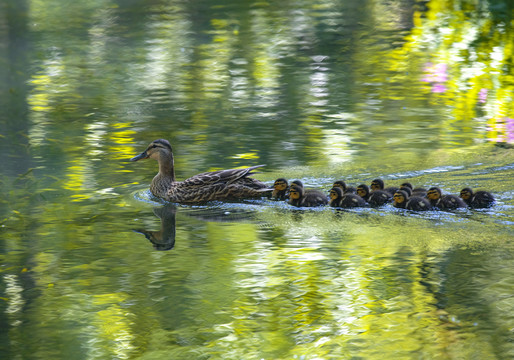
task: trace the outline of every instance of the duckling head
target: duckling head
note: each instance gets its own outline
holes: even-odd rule
[[[291,200],[298,200],[302,198],[304,194],[304,190],[303,187],[300,187],[293,184],[294,185],[291,185],[289,193],[289,196]]]
[[[286,179],[284,178],[279,178],[274,182],[273,186],[274,190],[279,191],[284,191],[287,189],[288,185],[288,183]]]
[[[383,190],[384,188],[384,181],[380,179],[375,179],[371,182],[371,186],[370,187],[372,191],[377,190]]]
[[[343,194],[343,190],[341,187],[335,186],[329,191],[329,196],[332,202],[333,201],[342,198]]]
[[[356,191],[359,196],[363,198],[366,198],[369,194],[369,188],[367,185],[363,184],[362,184],[358,186]]]
[[[440,199],[442,195],[441,189],[437,187],[431,187],[427,192],[427,198],[432,201],[435,201]]]
[[[138,155],[130,159],[130,161],[136,161],[144,159],[153,158],[151,159],[159,160],[160,155],[162,152],[167,153],[172,153],[172,148],[170,144],[167,140],[163,139],[158,139],[151,142],[148,146],[145,151]]]
[[[291,182],[291,186],[294,185],[295,185],[302,188],[304,187],[303,182],[299,180],[294,180]]]
[[[471,201],[471,200],[473,196],[473,192],[471,188],[465,188],[460,191],[460,196],[463,200],[467,201]]]
[[[401,184],[400,187],[406,187],[411,189],[412,190],[413,188],[412,184],[409,182],[405,182]]]
[[[288,188],[288,183],[286,179],[284,178],[280,178],[276,179],[273,185],[272,197],[276,199],[282,199],[286,197],[286,193]]]
[[[333,183],[333,187],[338,187],[342,189],[343,190],[343,194],[347,189],[347,187],[346,183],[342,180],[338,180]]]
[[[408,194],[403,190],[397,190],[393,196],[393,205],[396,207],[404,207],[406,203],[408,198]]]

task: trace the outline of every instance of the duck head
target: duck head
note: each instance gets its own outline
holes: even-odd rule
[[[367,185],[363,184],[362,184],[358,186],[356,191],[359,196],[365,199],[369,196],[369,188]]]
[[[288,183],[286,179],[284,178],[280,178],[276,180],[275,181],[273,185],[274,190],[279,191],[284,191],[287,189],[288,185]]]
[[[168,141],[164,139],[158,139],[149,144],[145,151],[138,155],[130,159],[130,161],[136,161],[144,159],[153,158],[151,159],[159,160],[161,153],[169,155],[172,151],[172,147]]]
[[[374,179],[371,183],[370,187],[372,191],[379,190],[383,190],[384,188],[384,181],[380,179]]]
[[[471,200],[473,196],[473,192],[471,188],[465,188],[460,191],[460,197],[465,201],[471,201]]]
[[[427,193],[426,197],[430,200],[432,201],[436,201],[440,199],[442,195],[442,192],[440,188],[436,187],[431,187],[427,192]]]
[[[292,184],[290,188],[289,194],[290,200],[299,200],[303,197],[304,193],[304,191],[303,187],[300,187],[296,185]]]
[[[345,182],[342,180],[338,180],[333,183],[333,187],[338,187],[342,189],[343,193],[347,190],[347,186]]]
[[[408,198],[408,194],[403,190],[397,190],[393,196],[393,206],[397,207],[401,207],[404,208],[406,204]]]

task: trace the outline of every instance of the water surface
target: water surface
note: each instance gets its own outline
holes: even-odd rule
[[[512,60],[512,7],[508,1],[351,1],[172,1],[88,2],[0,0],[0,187],[0,357],[10,359],[509,359],[514,357],[513,334],[514,142]],[[207,170],[266,164],[258,178],[270,184],[277,178],[300,179],[308,186],[328,191],[333,181],[343,179],[354,187],[380,177],[392,186],[408,181],[417,186],[438,186],[448,193],[457,193],[465,186],[492,191],[498,202],[490,209],[412,213],[388,206],[344,211],[327,208],[297,209],[268,199],[189,206],[167,204],[151,197],[147,188],[158,167],[154,161],[128,161],[156,138],[167,138],[174,148],[177,177],[182,179]]]

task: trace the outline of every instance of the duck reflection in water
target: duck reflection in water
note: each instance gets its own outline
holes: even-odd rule
[[[159,231],[152,231],[141,229],[134,229],[135,232],[143,234],[153,245],[154,249],[162,251],[166,250],[170,250],[175,246],[176,228],[176,215],[177,207],[172,204],[164,205],[166,206],[154,208],[153,212],[161,221],[161,227]]]
[[[153,209],[154,214],[161,220],[161,228],[157,231],[153,231],[142,229],[133,229],[133,231],[144,235],[152,244],[156,250],[169,250],[174,249],[176,233],[176,215],[179,208],[174,204],[167,204],[161,207],[157,207]],[[213,203],[213,207],[203,208],[181,208],[181,215],[190,217],[200,221],[211,222],[246,222],[254,220],[254,211],[248,208],[222,208],[216,207]]]

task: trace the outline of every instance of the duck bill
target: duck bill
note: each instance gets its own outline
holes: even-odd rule
[[[143,159],[147,159],[148,157],[147,152],[145,151],[140,154],[130,159],[130,161],[137,161]]]

